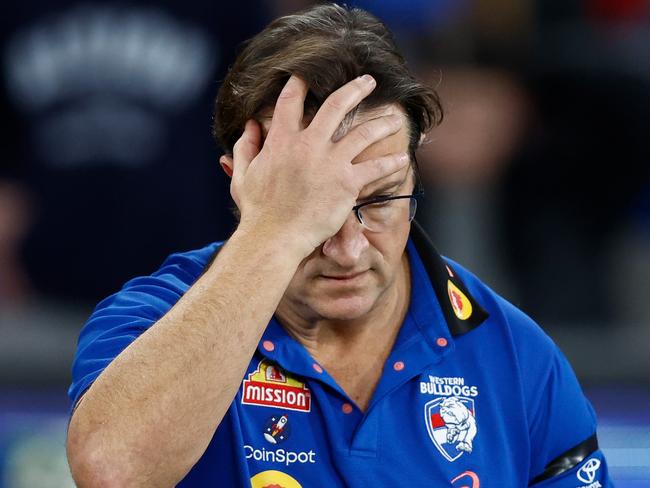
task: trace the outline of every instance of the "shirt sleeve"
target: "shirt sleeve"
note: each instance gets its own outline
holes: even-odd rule
[[[530,485],[535,488],[613,488],[614,484],[610,478],[606,461],[602,451],[596,450],[573,468]]]
[[[191,253],[171,254],[159,270],[150,276],[136,278],[126,283],[120,291],[100,302],[80,332],[75,356],[72,367],[72,381],[68,394],[73,409],[85,391],[112,361],[116,357],[138,337],[167,313],[203,272],[210,256],[215,252],[216,244]]]
[[[454,269],[462,270],[465,283],[469,283],[471,293],[482,298],[483,303],[489,304],[489,313],[495,317],[502,317],[513,342],[512,346],[519,377],[528,433],[529,462],[528,467],[528,486],[538,488],[609,488],[614,486],[610,478],[606,459],[598,446],[597,435],[597,419],[593,408],[583,392],[574,372],[567,359],[557,346],[535,321],[518,308],[482,285],[473,275],[454,263]]]
[[[598,447],[596,434],[597,422],[595,413],[590,403],[584,394],[572,369],[565,357],[555,345],[551,344],[549,360],[543,368],[543,383],[537,385],[536,395],[531,392],[529,425],[531,442],[531,476],[530,486],[554,488],[597,488],[612,487],[605,458]]]

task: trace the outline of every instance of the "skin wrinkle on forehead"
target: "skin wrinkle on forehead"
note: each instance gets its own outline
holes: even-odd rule
[[[382,116],[387,108],[392,107],[399,107],[395,104],[389,104],[369,109],[361,109],[359,104],[347,113],[332,136],[332,142],[339,142],[353,127],[354,120],[357,116],[364,117],[364,122],[378,118]],[[264,141],[268,133],[272,119],[273,111],[271,108],[265,108],[258,115],[254,117],[260,125],[262,129],[262,137]],[[313,118],[313,114],[306,114],[303,118],[302,125],[303,129],[308,127]],[[405,116],[407,124],[410,124],[409,118]],[[398,111],[402,111],[401,106]]]

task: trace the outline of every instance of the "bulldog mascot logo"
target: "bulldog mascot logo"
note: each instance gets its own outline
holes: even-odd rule
[[[448,461],[453,462],[466,453],[470,454],[473,449],[473,442],[478,432],[475,411],[474,399],[463,397],[450,396],[436,399],[429,402],[425,405],[425,420],[429,436],[438,450]]]
[[[472,452],[472,442],[477,433],[476,420],[472,413],[459,398],[451,397],[443,400],[440,406],[440,414],[447,427],[447,443],[456,443],[456,449],[470,453]]]

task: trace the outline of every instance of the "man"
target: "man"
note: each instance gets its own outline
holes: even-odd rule
[[[215,133],[227,150],[220,162],[232,179],[231,193],[240,213],[240,224],[226,244],[215,243],[199,250],[171,256],[153,276],[133,279],[119,292],[100,303],[81,333],[70,394],[75,409],[69,426],[68,451],[73,475],[80,486],[154,486],[353,487],[496,486],[604,486],[608,484],[607,465],[596,443],[594,415],[564,357],[532,321],[459,266],[440,257],[412,221],[418,189],[414,152],[423,134],[441,118],[436,95],[412,78],[384,26],[368,13],[327,4],[274,22],[248,44],[226,77],[217,99]]]

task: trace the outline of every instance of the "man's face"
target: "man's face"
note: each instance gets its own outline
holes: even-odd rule
[[[352,320],[361,318],[379,306],[396,288],[397,278],[407,265],[404,252],[410,229],[410,223],[407,218],[384,232],[373,232],[363,228],[352,211],[341,229],[318,248],[300,264],[281,301],[279,311],[287,308],[305,320]],[[410,195],[413,190],[413,174],[410,166],[399,172],[377,181],[362,190],[358,200],[362,201],[381,195]],[[354,159],[355,163],[399,152],[407,152],[409,144],[408,125],[405,121],[400,131],[368,147]],[[406,118],[404,112],[396,106],[390,105],[371,112],[357,114],[352,123],[352,127],[364,121],[380,116],[397,113]]]

